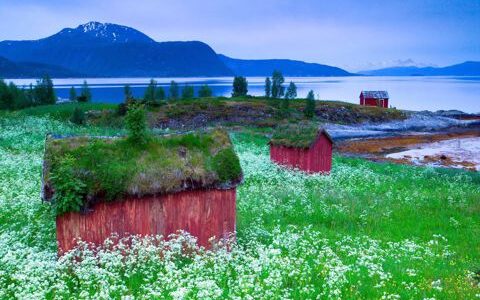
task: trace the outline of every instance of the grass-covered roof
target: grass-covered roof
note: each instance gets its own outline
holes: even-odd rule
[[[126,138],[105,138],[83,137],[57,138],[47,137],[44,166],[44,199],[66,204],[74,207],[57,208],[57,212],[77,210],[88,206],[90,202],[100,199],[110,201],[126,195],[137,196],[166,194],[190,189],[211,188],[231,188],[242,180],[242,172],[239,162],[227,132],[218,129],[208,132],[183,134],[179,135],[151,136],[145,145],[134,145]]]
[[[331,137],[328,134],[324,129],[320,128],[315,124],[311,122],[301,122],[299,123],[294,123],[279,125],[274,132],[270,143],[274,145],[278,145],[282,146],[300,148],[308,148],[314,143],[320,133],[324,132],[328,138],[332,141]]]

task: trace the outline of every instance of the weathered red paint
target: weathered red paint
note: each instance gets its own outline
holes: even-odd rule
[[[333,144],[330,138],[328,138],[325,132],[321,132],[313,144],[308,148],[296,148],[270,144],[270,157],[272,161],[278,164],[293,168],[297,168],[308,173],[316,173],[320,172],[327,173],[331,171],[332,163],[332,148]]]
[[[364,97],[363,93],[361,93],[360,96],[360,105],[365,106],[372,106],[379,107],[388,108],[389,99],[387,98],[383,99],[369,98]]]
[[[132,235],[160,235],[167,236],[180,230],[186,231],[198,238],[198,244],[207,248],[210,246],[209,239],[213,237],[217,239],[227,238],[236,231],[236,188],[225,190],[201,190],[187,191],[155,197],[133,198],[127,198],[121,201],[107,202],[99,202],[92,207],[93,211],[84,214],[75,212],[70,212],[57,217],[56,222],[59,255],[73,248],[77,245],[76,239],[95,244],[100,244],[114,233],[118,234],[120,238]]]

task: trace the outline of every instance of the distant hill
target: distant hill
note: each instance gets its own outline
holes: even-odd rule
[[[80,77],[81,74],[73,72],[64,68],[56,66],[38,63],[24,62],[19,63],[13,62],[5,58],[0,57],[0,78],[38,78],[43,76],[47,74],[53,77]]]
[[[54,35],[43,39],[30,41],[6,41],[0,42],[0,55],[15,62],[21,62],[26,61],[60,66],[88,76],[109,77],[121,77],[130,76],[135,77],[202,76],[225,76],[232,75],[231,71],[219,60],[216,53],[207,44],[195,41],[189,42],[156,42],[141,32],[129,27],[106,23],[91,22],[74,28],[67,28]]]
[[[90,22],[74,28],[66,28],[51,36],[38,40],[16,41],[0,41],[0,55],[18,66],[5,66],[14,77],[30,77],[34,74],[42,74],[47,71],[52,77],[71,77],[72,73],[90,77],[186,77],[203,76],[207,77],[240,75],[247,76],[268,76],[275,70],[281,70],[285,76],[348,76],[355,75],[336,67],[300,61],[282,59],[260,60],[245,60],[229,58],[223,55],[219,55],[208,45],[200,41],[177,42],[157,42],[138,30],[129,27],[108,23]],[[1,77],[13,77],[5,72]]]
[[[435,67],[426,67],[422,68],[414,67],[394,67],[375,70],[365,71],[358,72],[361,74],[376,76],[480,76],[480,62],[468,61],[463,63],[450,66],[437,68]]]
[[[270,76],[274,70],[280,70],[286,76],[302,76],[306,77],[311,76],[349,76],[356,75],[336,67],[314,63],[308,63],[301,61],[282,59],[251,60],[235,59],[219,54],[219,58],[237,75],[246,76]]]

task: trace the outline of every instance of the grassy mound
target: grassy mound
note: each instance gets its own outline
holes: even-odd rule
[[[274,133],[270,142],[274,145],[279,145],[288,147],[305,148],[309,148],[316,139],[321,130],[318,126],[313,123],[307,122],[303,122],[295,124],[290,124],[282,125],[278,126]]]
[[[77,211],[100,199],[110,201],[125,195],[139,196],[168,193],[197,188],[226,188],[234,185],[241,180],[242,172],[238,158],[233,150],[228,134],[222,130],[215,130],[210,132],[163,136],[155,136],[149,139],[147,145],[141,146],[133,145],[127,138],[93,138],[89,137],[55,138],[47,138],[44,167],[45,199],[53,198],[59,214],[69,211]]]

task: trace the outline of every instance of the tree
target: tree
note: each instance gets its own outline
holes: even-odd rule
[[[279,71],[274,71],[272,75],[272,86],[271,90],[272,98],[279,98],[283,96],[284,94],[284,89],[283,85],[284,81],[284,78],[281,72]]]
[[[77,100],[80,102],[90,102],[92,98],[92,95],[90,89],[86,80],[85,79],[82,85],[81,92],[81,93]]]
[[[295,84],[296,83],[290,82],[289,87],[288,85],[287,91],[285,95],[285,98],[288,99],[295,99],[297,96],[297,88]]]
[[[45,76],[39,80],[37,80],[37,83],[34,89],[35,99],[35,101],[39,104],[43,105],[44,104],[55,104],[57,99],[55,93],[53,86],[53,83],[51,79],[47,74],[46,76]]]
[[[169,98],[172,100],[174,100],[178,99],[179,95],[179,89],[178,84],[174,81],[172,80],[170,84],[169,91]]]
[[[246,96],[248,92],[248,82],[246,78],[241,76],[235,76],[234,79],[233,84],[233,88],[232,97],[239,97]]]
[[[127,103],[131,100],[133,99],[133,95],[130,85],[129,86],[128,84],[124,86],[124,91],[125,103]]]
[[[194,87],[187,84],[183,87],[182,92],[182,99],[192,99],[194,96]]]
[[[213,93],[211,88],[206,84],[201,86],[198,92],[198,96],[201,98],[205,98],[212,97]]]
[[[84,111],[77,107],[73,112],[70,121],[73,123],[78,125],[82,125],[85,124],[85,120],[86,120]]]
[[[150,104],[154,103],[155,101],[155,94],[157,86],[157,82],[153,79],[151,79],[150,82],[145,91],[144,97],[144,101]]]
[[[4,80],[0,79],[0,109],[8,109],[6,110],[14,109],[15,105],[15,101],[14,96],[11,92],[11,88],[10,87]]]
[[[313,90],[310,90],[307,96],[306,101],[306,105],[304,111],[304,116],[309,119],[314,117],[315,113],[315,98]]]
[[[155,100],[158,101],[164,100],[166,96],[165,94],[165,90],[162,88],[164,87],[158,86],[155,92]]]
[[[71,102],[75,102],[77,100],[77,96],[75,88],[73,86],[70,88],[69,95],[69,99]]]
[[[137,145],[144,145],[148,140],[148,133],[147,128],[146,115],[145,110],[143,105],[135,103],[133,103],[128,106],[128,110],[125,119],[125,123],[128,134],[128,139],[132,144]]]
[[[271,90],[272,86],[270,85],[272,85],[271,81],[269,77],[268,76],[265,80],[265,96],[266,98],[270,98],[271,94]]]

